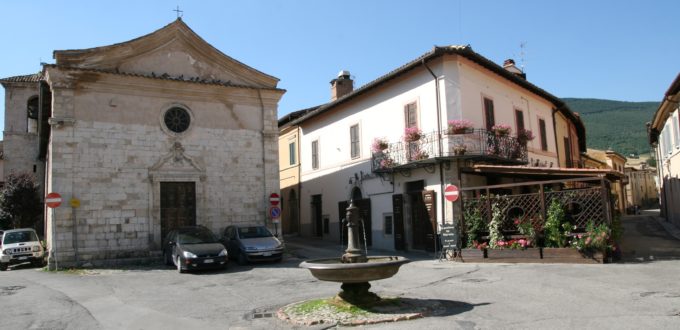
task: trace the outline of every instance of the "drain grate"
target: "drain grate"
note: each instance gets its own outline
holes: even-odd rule
[[[266,318],[270,318],[274,317],[275,313],[269,310],[265,309],[255,309],[251,314],[251,318],[254,319]]]

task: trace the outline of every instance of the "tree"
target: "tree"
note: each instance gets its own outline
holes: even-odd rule
[[[35,179],[33,175],[26,173],[13,174],[13,173],[8,176],[4,186],[0,193],[0,228],[6,229],[13,228],[34,228],[40,233],[43,229],[40,221],[43,211],[43,206],[39,194],[39,186],[35,183]]]

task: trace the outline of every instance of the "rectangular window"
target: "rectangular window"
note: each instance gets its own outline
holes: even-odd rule
[[[417,112],[417,106],[415,102],[406,105],[404,109],[405,124],[405,128],[416,127],[418,127]]]
[[[516,123],[517,133],[521,131],[519,130],[524,130],[525,126],[524,123],[523,112],[520,110],[515,110],[515,119]]]
[[[387,215],[384,215],[384,234],[387,235],[392,235],[393,231],[393,215],[391,214]]]
[[[664,156],[671,153],[672,151],[670,133],[670,125],[666,124],[662,132],[662,144],[663,148],[661,149],[663,152]]]
[[[492,100],[488,98],[484,98],[483,100],[484,112],[486,124],[486,129],[490,131],[491,129],[495,124],[494,107],[493,100]]]
[[[311,149],[312,159],[312,168],[314,169],[318,169],[318,140],[314,141],[312,141]]]
[[[539,119],[539,127],[541,143],[541,148],[544,152],[548,150],[548,145],[546,127],[545,120],[541,119]]]
[[[359,125],[357,124],[350,127],[350,140],[351,154],[351,158],[356,158],[360,156],[360,150],[359,129]]]
[[[289,144],[289,165],[295,165],[296,163],[296,144],[297,143],[293,142]]]

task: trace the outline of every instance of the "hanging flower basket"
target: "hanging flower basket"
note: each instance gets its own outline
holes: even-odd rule
[[[377,153],[382,152],[390,146],[385,138],[375,138],[371,146],[371,149],[373,153]]]
[[[520,144],[526,145],[527,143],[535,138],[531,130],[525,129],[519,129],[517,133],[517,139]]]
[[[420,129],[416,127],[410,127],[405,129],[404,136],[404,141],[409,142],[415,142],[420,140],[422,136],[422,133]]]

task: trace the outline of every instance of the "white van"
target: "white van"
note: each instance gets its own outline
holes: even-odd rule
[[[44,250],[36,232],[30,228],[25,228],[21,229],[5,230],[0,240],[0,271],[7,270],[8,266],[15,264],[30,262],[36,266],[44,266]]]

